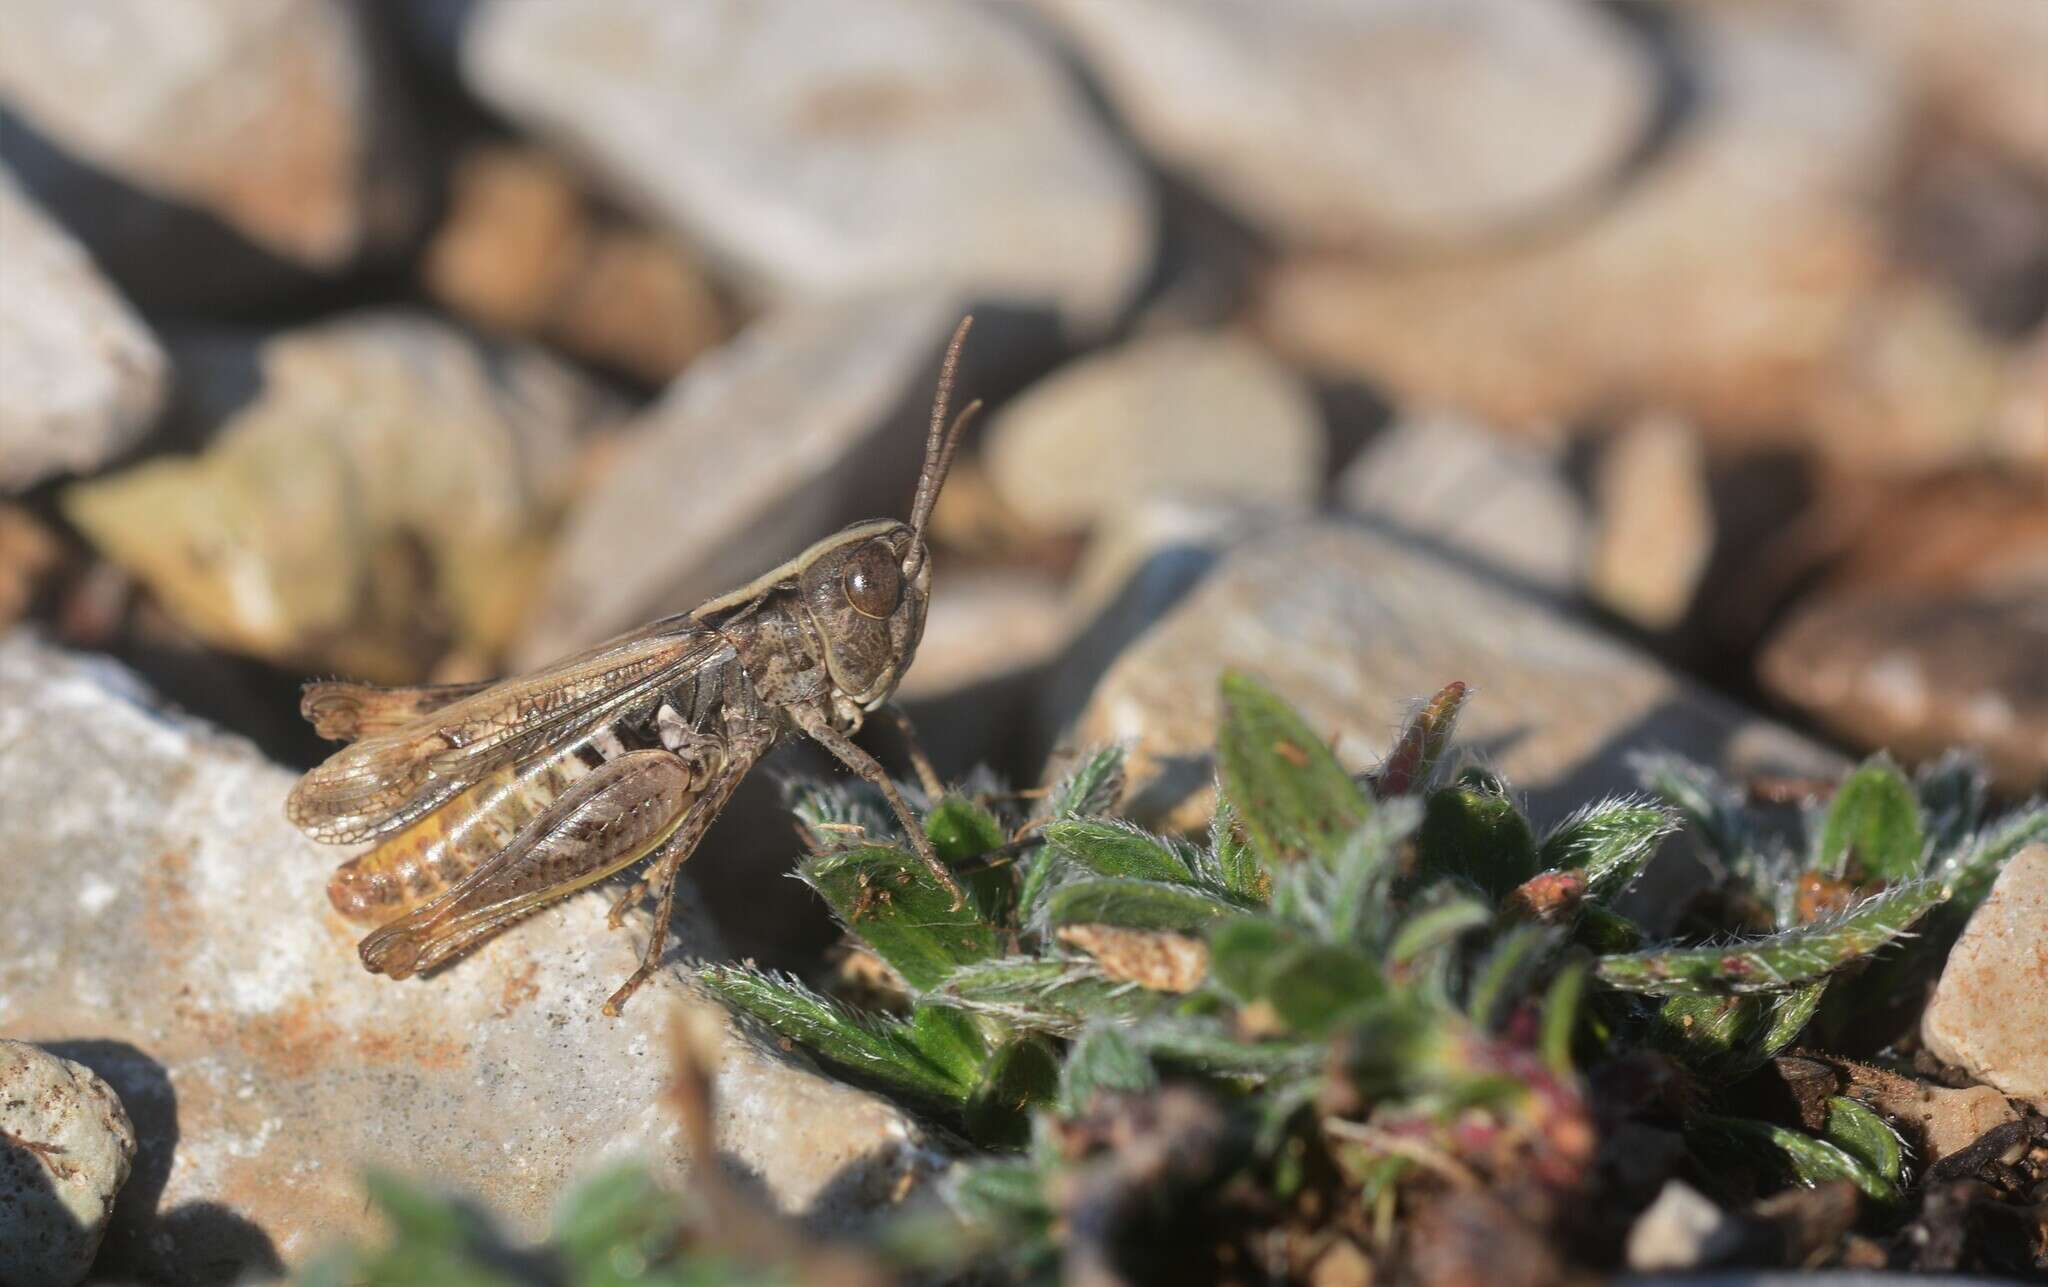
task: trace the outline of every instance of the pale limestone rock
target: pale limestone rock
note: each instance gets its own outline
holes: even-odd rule
[[[607,932],[605,890],[549,907],[433,977],[396,982],[364,972],[354,950],[362,929],[331,910],[323,885],[346,849],[312,844],[284,821],[281,802],[293,778],[243,742],[161,709],[127,672],[16,636],[0,642],[0,864],[13,894],[0,903],[0,1030],[31,1040],[67,1039],[65,1051],[107,1077],[138,1122],[144,1208],[118,1211],[99,1265],[108,1275],[177,1280],[294,1267],[324,1243],[370,1231],[360,1168],[375,1163],[445,1183],[501,1215],[519,1237],[538,1237],[563,1189],[588,1172],[632,1156],[676,1187],[708,1159],[685,1157],[674,1113],[662,1101],[678,1007],[699,1002],[679,963],[662,970],[615,1021],[600,1014],[601,1001],[632,971],[648,930],[644,911]],[[715,1071],[720,1163],[747,1172],[779,1209],[833,1224],[893,1200],[941,1162],[921,1129],[894,1108],[766,1053],[727,1028]],[[695,911],[687,880],[671,949],[684,958],[722,956],[718,935]]]
[[[1235,0],[1040,0],[1100,77],[1123,117],[1146,146],[1246,217],[1282,238],[1313,242],[1427,243],[1493,233],[1556,210],[1612,175],[1648,128],[1656,102],[1655,69],[1624,30],[1593,8],[1557,0],[1274,0],[1251,6]]]
[[[775,300],[924,284],[951,285],[973,295],[1054,308],[1086,327],[1104,322],[1127,301],[1152,258],[1153,227],[1145,184],[1097,122],[1052,54],[1001,15],[984,7],[899,0],[725,0],[677,5],[664,0],[606,0],[568,5],[531,0],[489,0],[473,15],[461,48],[465,77],[484,99],[588,161],[615,192],[657,216]]]
[[[990,477],[1005,505],[1025,519],[1049,530],[1080,530],[1126,510],[1149,494],[1309,507],[1320,491],[1326,451],[1320,416],[1305,384],[1250,341],[1230,334],[1167,334],[1139,339],[1121,348],[1092,355],[1052,373],[1000,409],[989,428],[984,450]]]
[[[1933,997],[1922,1017],[1921,1035],[1930,1052],[2007,1095],[2029,1100],[2048,1111],[2048,974],[2048,845],[2027,846],[2007,864],[1986,900],[1976,909],[1949,957]]]
[[[163,399],[166,363],[158,344],[114,289],[100,275],[86,251],[28,200],[4,166],[0,166],[0,345],[0,492],[17,491],[54,474],[88,470],[127,448],[151,426]]]

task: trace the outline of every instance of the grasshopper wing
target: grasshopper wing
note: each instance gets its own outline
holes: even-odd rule
[[[374,718],[362,737],[304,775],[286,801],[286,816],[302,830],[323,843],[349,843],[385,835],[417,820],[493,770],[594,730],[730,647],[715,631],[678,621],[668,630],[625,637],[531,674],[509,679],[428,709],[413,720],[382,728]]]
[[[315,681],[303,687],[300,710],[319,736],[330,740],[353,741],[363,737],[393,732],[461,699],[476,695],[493,686],[489,683],[390,688],[345,681]]]

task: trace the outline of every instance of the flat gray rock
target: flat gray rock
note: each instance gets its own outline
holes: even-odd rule
[[[1346,509],[1381,520],[1419,538],[1468,555],[1491,568],[1562,596],[1576,592],[1585,563],[1589,537],[1586,511],[1564,474],[1557,449],[1511,438],[1453,414],[1422,412],[1403,416],[1344,470],[1337,483],[1338,500]]]
[[[1655,71],[1628,35],[1596,9],[1562,0],[1266,0],[1039,0],[1078,47],[1144,145],[1253,222],[1283,239],[1323,243],[1425,243],[1496,232],[1557,209],[1613,174],[1649,126],[1657,95]]]
[[[1369,767],[1390,748],[1405,710],[1455,679],[1474,688],[1457,730],[1459,744],[1484,752],[1514,786],[1529,792],[1532,811],[1544,821],[1608,792],[1635,789],[1625,761],[1629,752],[1668,748],[1736,773],[1768,770],[1820,775],[1838,766],[1835,756],[1675,676],[1648,657],[1501,582],[1370,528],[1332,521],[1275,523],[1231,549],[1104,670],[1068,735],[1077,744],[1127,743],[1132,749],[1133,808],[1171,826],[1195,826],[1210,810],[1218,676],[1228,666],[1249,670],[1297,705],[1312,726],[1329,734],[1340,759],[1355,770]]]
[[[24,1042],[0,1039],[0,1281],[66,1287],[85,1276],[107,1227],[117,1195],[129,1177],[136,1149],[136,1132],[113,1089],[88,1068]]]
[[[989,426],[984,448],[989,476],[1005,504],[1028,521],[1051,530],[1083,530],[1154,493],[1309,508],[1321,490],[1326,452],[1322,421],[1305,382],[1245,337],[1228,334],[1183,333],[1150,336],[1080,359],[1048,375],[1001,408]]]
[[[17,491],[55,474],[87,470],[122,452],[148,429],[163,402],[166,362],[158,344],[78,243],[26,198],[5,166],[0,166],[0,355],[0,493]]]
[[[103,227],[111,239],[148,240],[172,229],[149,203],[163,200],[211,216],[269,256],[319,272],[342,268],[367,248],[403,239],[421,211],[423,192],[366,24],[366,11],[343,0],[112,0],[86,7],[51,4],[15,5],[0,52],[0,100],[61,153],[62,159],[24,148],[22,156],[39,156],[37,181],[74,197],[59,212]],[[114,176],[127,190],[117,193],[64,172],[66,161]],[[153,248],[176,256],[180,247],[166,243]]]
[[[462,65],[470,86],[509,116],[585,159],[612,189],[692,239],[771,297],[811,296],[920,283],[956,284],[979,296],[1052,307],[1084,324],[1102,322],[1122,307],[1151,261],[1154,232],[1146,185],[1096,120],[1051,52],[990,7],[897,0],[735,0],[682,4],[659,0],[605,0],[567,5],[531,0],[488,0],[474,15],[462,41]]]
[[[632,970],[648,929],[644,912],[607,933],[603,890],[548,908],[432,978],[398,983],[363,972],[353,946],[363,930],[331,910],[323,886],[344,850],[312,844],[284,822],[281,802],[293,778],[240,741],[159,709],[126,672],[15,636],[0,642],[0,863],[11,892],[0,904],[0,1031],[49,1045],[103,1074],[128,1106],[141,1138],[136,1171],[99,1261],[102,1272],[177,1281],[294,1266],[331,1238],[363,1233],[372,1222],[358,1182],[362,1165],[379,1164],[445,1183],[503,1214],[521,1236],[538,1236],[559,1193],[582,1173],[635,1156],[678,1185],[692,1165],[661,1093],[670,1076],[669,1037],[681,1006],[700,1003],[675,966],[659,974],[614,1021],[600,1015],[601,1001]],[[918,1127],[890,1106],[764,1053],[726,1028],[716,1076],[720,1164],[751,1176],[778,1207],[831,1224],[886,1201],[939,1162]],[[685,911],[671,951],[714,959],[723,953],[715,931]]]
[[[944,348],[965,307],[944,291],[907,291],[848,299],[771,314],[699,360],[625,430],[626,438],[603,480],[581,497],[566,522],[539,610],[515,659],[522,668],[547,662],[597,640],[736,588],[850,521],[907,513],[925,443],[924,427]]]

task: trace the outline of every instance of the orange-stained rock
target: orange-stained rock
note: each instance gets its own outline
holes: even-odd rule
[[[539,1235],[562,1188],[587,1171],[638,1156],[675,1185],[694,1167],[661,1092],[671,1077],[668,1034],[692,993],[678,963],[663,971],[612,1021],[598,1007],[634,966],[647,930],[644,911],[608,933],[606,890],[592,891],[539,913],[433,977],[397,983],[364,973],[354,952],[358,930],[330,909],[322,886],[344,849],[312,844],[288,825],[281,804],[293,774],[262,759],[248,744],[161,709],[126,671],[14,636],[0,643],[0,927],[0,1032],[48,1044],[104,1077],[126,1104],[140,1140],[135,1173],[117,1209],[98,1266],[113,1277],[179,1281],[294,1268],[322,1244],[373,1223],[358,1180],[369,1163],[444,1182],[504,1216],[523,1237]],[[940,1161],[918,1126],[892,1107],[771,1056],[726,1028],[716,1073],[720,1161],[749,1173],[781,1209],[833,1222],[890,1200]],[[680,959],[724,954],[686,885],[676,931]]]
[[[1921,1036],[1931,1052],[1990,1086],[2048,1110],[2048,998],[2048,844],[2028,846],[2011,860],[1953,948],[1922,1021]]]

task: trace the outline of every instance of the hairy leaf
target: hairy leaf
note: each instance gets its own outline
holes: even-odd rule
[[[1456,786],[1431,793],[1417,841],[1422,876],[1453,876],[1469,880],[1499,900],[1539,870],[1534,839],[1528,823],[1511,799],[1485,791]]]
[[[807,857],[799,866],[799,875],[826,899],[843,924],[900,974],[911,988],[921,991],[936,986],[958,965],[992,956],[998,951],[996,930],[971,905],[954,908],[954,895],[943,887],[914,855],[895,847],[871,846]]]
[[[713,966],[699,972],[702,982],[728,1005],[802,1047],[822,1061],[872,1081],[925,1099],[957,1104],[965,1099],[973,1084],[927,1054],[906,1023],[859,1017],[794,980],[736,966]]]
[[[1131,824],[1110,819],[1080,818],[1052,822],[1044,830],[1046,840],[1075,862],[1102,876],[1185,884],[1193,878],[1190,867],[1181,855],[1166,841]]]
[[[1873,1110],[1853,1099],[1837,1096],[1827,1100],[1828,1112],[1822,1134],[1824,1138],[1888,1181],[1896,1183],[1903,1178],[1903,1149],[1898,1135],[1888,1123]]]
[[[1136,929],[1198,931],[1213,921],[1237,913],[1241,908],[1217,894],[1193,886],[1123,878],[1102,877],[1074,881],[1057,887],[1046,899],[1046,916],[1052,925],[1104,924]]]
[[[1811,982],[1893,941],[1943,898],[1943,890],[1938,881],[1925,881],[1898,886],[1870,898],[1836,916],[1763,938],[1707,947],[1670,949],[1606,957],[1597,970],[1602,981],[1623,990],[1665,995],[1758,992],[1783,990]]]
[[[1361,789],[1302,718],[1272,691],[1242,672],[1228,671],[1220,681],[1223,716],[1217,751],[1224,786],[1240,815],[1254,850],[1269,867],[1330,851],[1368,815],[1371,806]]]
[[[1746,1118],[1702,1116],[1689,1123],[1685,1131],[1688,1143],[1711,1160],[1722,1159],[1740,1165],[1762,1166],[1795,1183],[1812,1186],[1843,1179],[1851,1180],[1865,1195],[1884,1206],[1898,1202],[1899,1194],[1893,1182],[1833,1143],[1772,1123]]]
[[[1814,866],[1832,876],[1850,875],[1852,862],[1862,881],[1896,883],[1916,878],[1922,871],[1924,840],[1918,802],[1900,769],[1887,755],[1879,753],[1850,774],[1837,791],[1823,823]]]
[[[1103,1024],[1088,1027],[1071,1046],[1061,1073],[1060,1104],[1063,1112],[1072,1117],[1087,1112],[1097,1093],[1142,1094],[1158,1087],[1158,1077],[1146,1052],[1121,1029]]]
[[[1585,873],[1587,899],[1605,902],[1620,893],[1636,878],[1663,838],[1677,829],[1680,821],[1672,809],[1642,800],[1609,799],[1580,809],[1551,832],[1539,850],[1539,863],[1546,868],[1580,869]]]

